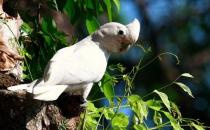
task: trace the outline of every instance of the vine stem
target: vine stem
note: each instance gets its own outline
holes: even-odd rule
[[[98,127],[104,113],[104,109],[106,108],[103,108],[103,109],[97,123],[96,130],[97,130]]]
[[[82,130],[85,130],[85,119],[87,111],[88,110],[85,110],[84,115],[82,122]]]
[[[159,58],[159,60],[161,56],[166,55],[171,55],[175,57],[177,62],[176,64],[179,64],[180,62],[178,57],[174,54],[170,52],[163,52],[165,53],[161,53],[155,57],[147,63],[141,67],[140,66],[139,71],[143,69],[149,65],[157,59]]]
[[[169,87],[173,84],[175,83],[173,82],[175,82],[183,75],[179,75],[177,78],[170,83],[156,90],[158,90],[159,91]],[[142,97],[143,98],[150,96],[152,94],[153,94],[154,91],[151,92]]]
[[[94,102],[99,101],[104,99],[108,99],[105,97],[101,97],[103,98],[99,98],[91,101],[89,101],[93,103]],[[118,97],[119,98],[128,97],[126,96],[115,96],[111,98],[117,98]]]

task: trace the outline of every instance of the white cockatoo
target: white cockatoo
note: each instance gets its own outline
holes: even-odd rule
[[[96,31],[82,40],[72,46],[61,49],[55,54],[49,62],[46,67],[42,78],[36,80],[29,84],[25,84],[14,86],[7,88],[12,91],[23,90],[33,94],[34,98],[39,100],[48,101],[56,100],[63,92],[67,92],[73,94],[81,94],[85,101],[92,87],[93,83],[97,82],[101,80],[105,72],[107,65],[108,59],[111,53],[119,53],[124,51],[128,49],[133,44],[138,40],[140,29],[140,24],[136,18],[134,21],[127,25],[122,24],[114,22],[107,23],[102,26]]]

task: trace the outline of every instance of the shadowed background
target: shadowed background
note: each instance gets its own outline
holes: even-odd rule
[[[195,97],[194,99],[190,97],[175,86],[169,88],[164,90],[172,101],[176,102],[180,107],[183,117],[191,117],[197,119],[199,119],[207,125],[210,124],[210,76],[210,34],[210,0],[135,0],[122,0],[121,3],[120,21],[125,22],[131,21],[135,17],[139,19],[141,23],[141,33],[139,42],[145,47],[151,46],[152,52],[148,54],[144,55],[143,51],[137,48],[134,48],[119,58],[112,58],[114,63],[116,59],[125,64],[128,68],[137,63],[140,58],[145,57],[145,63],[157,55],[163,52],[171,52],[177,55],[180,59],[180,64],[176,65],[176,60],[170,56],[165,56],[159,61],[157,60],[147,67],[137,75],[135,82],[135,92],[143,96],[144,95],[154,90],[163,86],[173,80],[182,73],[187,72],[191,73],[195,78],[192,80],[181,79],[184,83],[190,87]]]

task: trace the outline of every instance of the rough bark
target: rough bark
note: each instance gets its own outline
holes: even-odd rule
[[[19,30],[22,23],[22,21],[19,15],[17,17],[13,17],[9,16],[6,12],[3,11],[3,0],[0,0],[0,72],[7,74],[11,74],[18,78],[19,79],[21,79],[22,72],[21,63],[22,59],[23,61],[23,57],[19,55],[20,46],[18,43],[18,39],[20,35],[20,34]]]
[[[1,130],[25,130],[23,129],[32,130],[56,130],[60,128],[64,127],[69,130],[75,129],[78,124],[80,120],[79,114],[84,110],[80,106],[82,101],[80,96],[70,96],[66,94],[61,95],[57,101],[53,102],[46,102],[35,100],[27,93],[25,91],[13,92],[6,90],[8,86],[20,83],[21,82],[17,80],[12,76],[4,74],[0,74],[0,126]]]

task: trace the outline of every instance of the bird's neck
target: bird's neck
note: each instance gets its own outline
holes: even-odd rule
[[[100,50],[101,50],[102,54],[103,53],[107,60],[107,62],[109,58],[111,53],[105,48],[100,44],[104,44],[99,41],[95,40],[93,40],[91,35],[89,36],[88,36],[79,42],[78,41],[77,45],[81,45],[88,44],[91,46],[95,46],[96,47]],[[88,41],[90,42],[87,42]]]
[[[98,48],[99,46],[99,49],[103,51],[104,54],[104,56],[105,54],[107,61],[110,56],[111,52],[107,50],[104,46],[101,45],[105,43],[102,43],[102,40],[100,40],[94,39],[94,41],[91,35],[85,38],[89,39],[92,43],[93,44],[95,44]]]
[[[110,52],[102,46],[100,45],[102,44],[104,44],[99,41],[93,40],[91,35],[89,36],[88,36],[82,40],[89,41],[90,41],[89,44],[91,44],[99,48],[104,54],[107,60],[108,60],[110,56]]]

